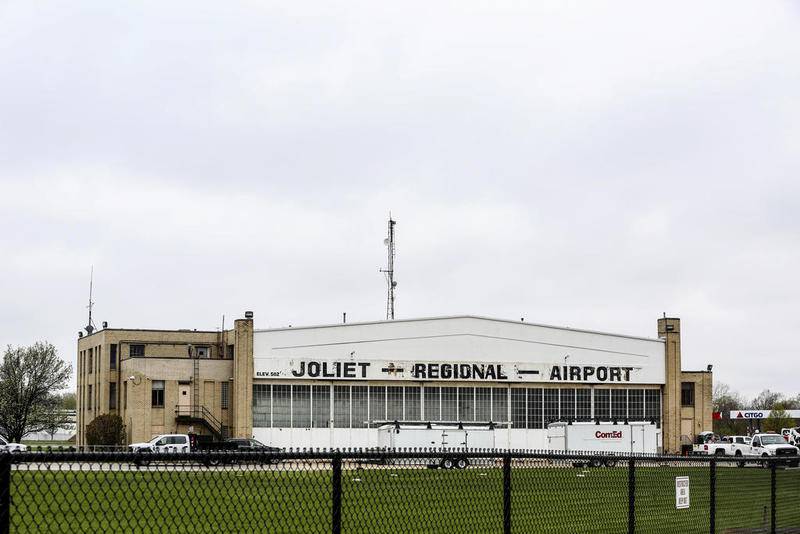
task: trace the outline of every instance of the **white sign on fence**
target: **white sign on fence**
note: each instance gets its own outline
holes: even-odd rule
[[[676,509],[685,509],[690,507],[690,494],[689,479],[688,475],[683,477],[676,477],[675,480],[676,504]]]

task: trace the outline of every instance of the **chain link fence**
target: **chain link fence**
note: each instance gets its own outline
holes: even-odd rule
[[[432,451],[345,451],[341,452],[111,453],[0,453],[0,533],[81,532],[191,532],[361,533],[370,534],[409,532],[444,533],[693,533],[800,533],[800,471],[773,459],[716,457],[627,457],[509,451],[474,451],[455,455]]]

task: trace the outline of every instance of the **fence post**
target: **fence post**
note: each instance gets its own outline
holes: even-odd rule
[[[630,457],[628,464],[628,530],[628,534],[635,534],[635,460]]]
[[[10,494],[11,472],[11,452],[2,452],[0,455],[0,534],[8,534],[10,531]]]
[[[504,534],[511,534],[511,454],[508,453],[503,456],[503,530]]]
[[[341,508],[342,488],[341,484],[342,466],[342,460],[341,453],[337,452],[332,455],[332,527],[331,529],[333,534],[341,534]]]
[[[770,462],[771,480],[771,531],[770,529],[771,534],[776,534],[776,461]]]
[[[716,504],[716,459],[712,458],[709,465],[710,499],[710,534],[715,534],[716,530],[715,526]]]

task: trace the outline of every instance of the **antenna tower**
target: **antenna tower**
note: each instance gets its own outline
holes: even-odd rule
[[[90,272],[90,286],[89,290],[88,311],[88,323],[86,327],[87,334],[91,335],[95,329],[95,326],[92,319],[92,311],[94,303],[92,299],[93,285],[93,265]]]
[[[394,291],[398,283],[394,280],[395,236],[395,229],[396,221],[392,220],[390,212],[388,223],[388,235],[384,242],[387,247],[388,261],[387,268],[379,271],[385,274],[387,282],[387,297],[386,320],[394,320],[395,301]]]

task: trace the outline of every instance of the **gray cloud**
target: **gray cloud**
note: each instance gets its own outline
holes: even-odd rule
[[[382,243],[388,209],[398,218],[398,311],[403,317],[471,313],[652,336],[661,312],[682,316],[685,368],[715,364],[716,378],[750,395],[765,387],[797,394],[793,334],[797,329],[800,190],[800,82],[798,8],[791,1],[760,5],[733,2],[681,3],[658,7],[637,2],[594,3],[406,3],[392,6],[355,2],[298,6],[263,3],[212,4],[172,3],[45,5],[11,1],[0,6],[0,224],[4,260],[0,265],[0,342],[18,344],[48,338],[72,361],[76,331],[84,324],[88,265],[95,264],[97,317],[116,326],[215,328],[252,307],[259,326],[337,322],[344,310],[352,320],[380,318],[383,314]]]

